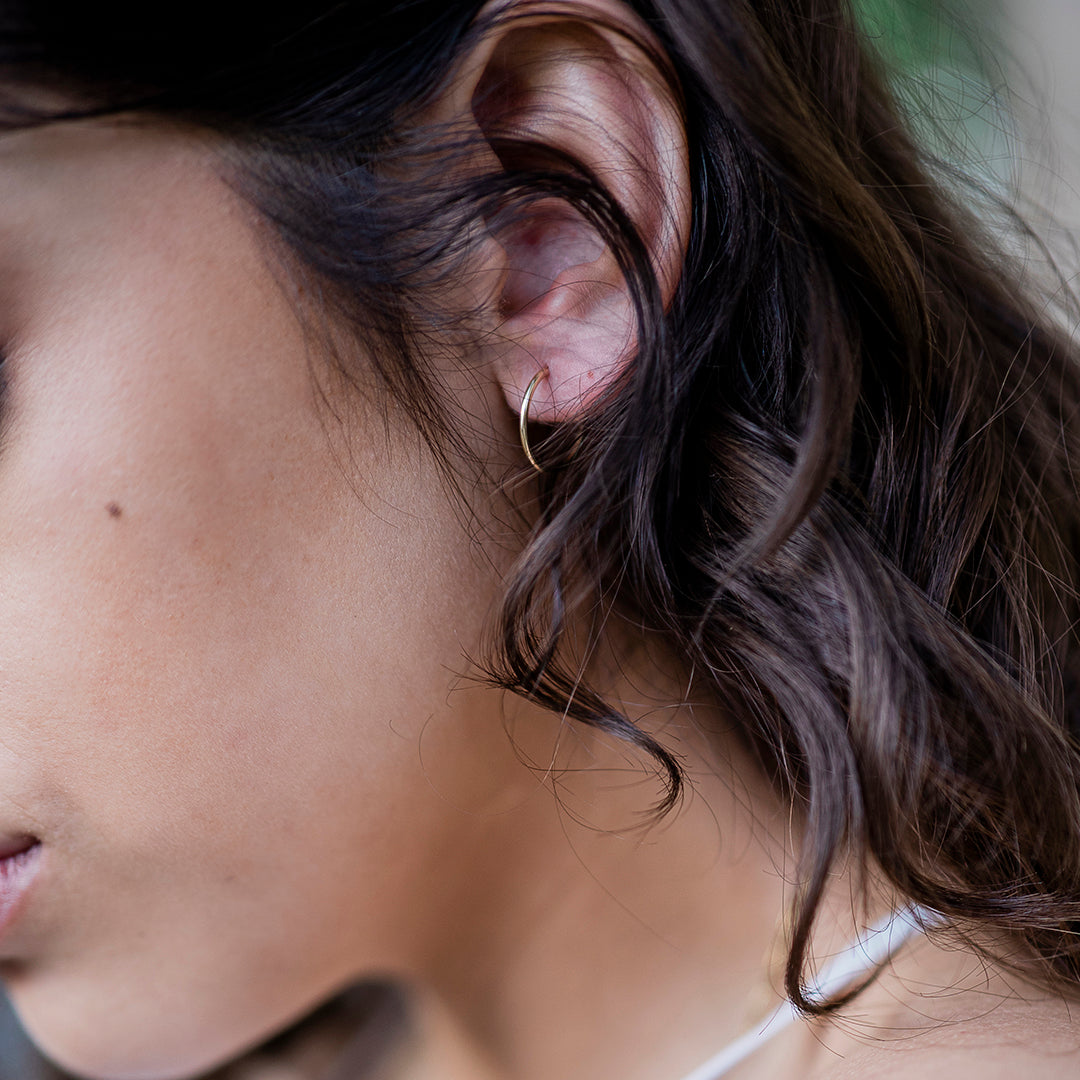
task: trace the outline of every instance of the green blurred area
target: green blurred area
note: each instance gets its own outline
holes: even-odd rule
[[[1008,107],[1008,93],[1003,74],[1003,52],[997,39],[997,0],[851,0],[868,41],[879,56],[891,80],[897,98],[915,132],[931,156],[958,166],[999,191],[1012,187],[1015,158],[1014,130]]]
[[[942,6],[934,0],[853,0],[856,14],[869,35],[881,51],[903,69],[919,70],[933,63],[941,49]]]
[[[851,0],[856,16],[873,46],[891,69],[904,74],[922,74],[939,69],[959,69],[985,77],[994,66],[993,59],[995,53],[994,34],[996,6],[994,0]]]

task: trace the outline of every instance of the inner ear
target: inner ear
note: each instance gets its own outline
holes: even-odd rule
[[[492,50],[472,93],[471,108],[474,120],[497,159],[505,169],[567,172],[584,165],[590,176],[600,178],[634,224],[652,254],[665,292],[670,293],[677,275],[666,248],[679,247],[675,264],[681,263],[681,245],[688,223],[689,208],[685,137],[673,87],[658,70],[650,52],[626,29],[570,16],[539,23],[537,17],[519,16],[522,25],[508,27]]]
[[[500,300],[500,314],[505,317],[538,313],[542,307],[553,308],[559,301],[555,293],[557,282],[567,283],[567,272],[573,268],[586,268],[600,260],[607,250],[595,230],[564,200],[548,199],[528,206],[506,226],[494,230],[498,242],[506,254],[506,265]]]
[[[617,56],[614,49],[589,24],[566,18],[540,25],[527,18],[520,27],[507,29],[491,52],[483,73],[474,89],[471,105],[474,119],[505,166],[512,168],[542,168],[544,135],[572,115],[574,128],[589,117],[583,113],[604,82],[612,79]]]
[[[472,96],[472,111],[477,124],[501,165],[507,170],[563,173],[573,166],[573,148],[566,146],[567,134],[590,122],[581,112],[604,76],[597,72],[616,58],[613,49],[594,31],[583,23],[563,23],[510,29],[495,48]],[[518,204],[511,215],[489,222],[489,229],[507,255],[499,312],[505,317],[533,310],[545,299],[568,269],[595,264],[607,251],[596,231],[565,199],[543,197]]]

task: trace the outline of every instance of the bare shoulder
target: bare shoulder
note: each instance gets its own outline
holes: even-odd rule
[[[902,1036],[895,1034],[863,1039],[839,1052],[834,1049],[818,1061],[812,1080],[966,1080],[1015,1080],[1020,1077],[1037,1077],[1041,1080],[1076,1080],[1080,1075],[1080,1009],[1038,1010],[1014,1009],[1010,1006],[1002,1009],[1003,1014],[941,1024],[933,1029]]]
[[[1080,1075],[1080,1001],[1070,1001],[987,968],[969,953],[936,950],[929,946],[900,962],[869,991],[865,1006],[851,1006],[843,1016],[816,1031],[818,1047],[807,1080],[989,1080],[1037,1077],[1041,1080],[1076,1080]]]

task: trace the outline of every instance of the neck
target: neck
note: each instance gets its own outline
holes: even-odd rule
[[[682,807],[662,822],[642,825],[655,794],[624,747],[577,735],[578,750],[554,780],[558,799],[544,798],[525,828],[517,821],[496,878],[483,881],[464,899],[431,982],[436,998],[454,1005],[459,1031],[502,1076],[522,1080],[589,1080],[614,1075],[629,1080],[678,1080],[778,1001],[766,978],[783,904],[780,806],[743,753],[729,745],[718,758],[691,722],[683,724],[677,747],[690,768],[693,784]]]

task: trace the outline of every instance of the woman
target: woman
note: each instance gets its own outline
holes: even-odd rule
[[[216,8],[111,15],[98,5],[2,4],[0,163],[5,400],[0,492],[3,581],[2,976],[29,1032],[62,1066],[92,1077],[188,1077],[240,1055],[355,982],[385,980],[413,1002],[411,1031],[351,1059],[351,1075],[649,1080],[691,1074],[789,996],[806,1018],[769,1034],[736,1068],[743,1077],[1075,1075],[1080,1035],[1069,1014],[1080,980],[1080,804],[1077,745],[1078,366],[1070,346],[922,166],[840,0],[420,0],[392,5],[310,4],[227,31]],[[883,927],[847,974],[820,985],[830,958],[872,923]]]

